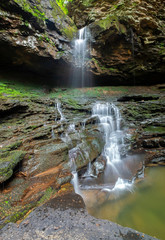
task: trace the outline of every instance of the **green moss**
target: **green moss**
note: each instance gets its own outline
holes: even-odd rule
[[[46,190],[44,194],[41,198],[37,203],[37,205],[40,205],[44,203],[50,199],[56,192],[57,191],[52,188],[50,187],[47,189]]]
[[[68,2],[72,2],[74,0],[67,0],[69,1],[61,0],[56,0],[56,2],[63,12],[67,15],[68,13],[68,9],[67,8]]]
[[[127,105],[127,113],[129,117],[130,120],[139,120],[150,119],[150,118],[158,115],[160,116],[164,109],[163,104],[164,106],[164,102],[162,102],[153,100],[151,101],[144,102],[142,105],[133,104],[133,103]]]
[[[125,34],[126,32],[127,31],[125,26],[119,22],[119,19],[117,15],[112,15],[114,14],[106,16],[106,18],[100,20],[95,23],[95,24],[99,26],[105,30],[106,30],[112,27],[116,28],[119,32]],[[111,34],[113,34],[113,31],[111,31]]]
[[[4,154],[4,153],[0,155],[0,183],[4,182],[5,181],[11,177],[13,173],[13,170],[18,163],[23,159],[26,153],[27,152],[21,151],[16,150],[14,151],[7,153],[9,154]]]
[[[159,50],[159,54],[162,55],[164,55],[165,53],[165,43],[160,43],[157,45],[156,46]]]
[[[116,16],[110,16],[112,17],[108,16],[106,18],[101,20],[97,22],[97,26],[98,25],[105,30],[110,28],[112,26],[112,22],[117,20]]]
[[[75,99],[69,98],[67,99],[65,99],[64,102],[70,105],[71,106],[72,106],[76,109],[80,109],[81,108],[77,101]]]
[[[62,34],[70,40],[72,40],[74,36],[77,31],[77,29],[75,25],[72,20],[68,17],[67,16],[67,21],[69,21],[67,27],[64,27],[64,20],[66,19],[66,15],[65,14],[58,6],[55,1],[50,0],[51,7],[53,8],[52,15],[55,21],[58,25]]]
[[[47,42],[48,43],[54,47],[56,47],[55,43],[51,40],[53,39],[50,39],[50,38],[46,32],[43,34],[38,36],[38,40],[41,41]]]
[[[149,126],[143,129],[145,132],[159,133],[165,133],[165,127],[155,126]]]
[[[53,195],[54,197],[54,194],[58,191],[56,190],[51,187],[50,187],[46,189],[43,195],[40,199],[41,200],[37,201],[36,206],[42,205],[43,204],[49,200],[50,200]]]
[[[7,149],[7,151],[14,150],[18,148],[22,143],[22,141],[17,141],[15,142],[10,144],[6,146],[5,145],[5,149]]]
[[[10,201],[5,201],[0,203],[0,209],[2,214],[0,214],[0,217],[4,217],[6,218],[0,225],[0,229],[2,229],[6,224],[10,222],[14,222],[14,223],[18,221],[19,220],[23,219],[25,216],[26,215],[27,217],[27,214],[30,210],[36,206],[36,203],[29,204],[22,208],[21,206],[17,207],[19,209],[15,210],[14,208],[17,208],[15,207],[13,208],[10,203]]]
[[[33,97],[37,97],[42,94],[43,96],[43,92],[39,91],[39,90],[38,86],[26,85],[22,83],[20,83],[14,82],[16,83],[11,86],[11,82],[4,79],[0,79],[0,98],[4,99],[9,98],[16,98]]]
[[[22,7],[24,11],[31,13],[31,14],[39,20],[44,21],[48,18],[45,17],[45,13],[41,11],[39,3],[38,5],[33,7],[34,6],[31,6],[27,0],[13,0]]]
[[[34,125],[30,126],[33,131],[35,129],[39,126]]]
[[[57,55],[60,59],[65,53],[65,51],[58,51],[57,54]]]
[[[115,68],[111,68],[113,67],[109,68],[102,65],[101,64],[97,59],[93,58],[90,60],[94,62],[96,66],[98,66],[101,70],[110,74],[111,73],[119,73],[119,70]]]
[[[83,0],[82,3],[85,7],[89,7],[93,5],[92,4],[96,1],[94,0]]]
[[[6,223],[9,222],[14,222],[14,223],[23,218],[30,209],[32,207],[30,207],[26,209],[15,213],[10,217],[11,218],[7,220]]]
[[[0,224],[0,229],[2,229],[6,224],[10,222],[14,222],[14,223],[18,221],[19,220],[23,219],[28,216],[28,213],[30,213],[30,210],[48,201],[56,192],[57,191],[50,187],[48,188],[47,188],[43,195],[40,199],[39,201],[28,204],[24,207],[20,206],[14,206],[14,209],[11,202],[11,199],[7,200],[5,200],[2,202],[0,202],[0,218],[2,218],[2,220],[5,216],[5,218]]]
[[[24,23],[25,26],[28,27],[29,27],[30,23],[26,20]]]
[[[77,31],[77,28],[73,26],[69,26],[66,28],[62,28],[62,32],[64,35],[65,36],[70,40],[72,40],[74,37]]]

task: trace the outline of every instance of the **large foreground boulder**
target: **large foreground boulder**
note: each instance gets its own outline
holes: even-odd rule
[[[4,240],[11,240],[16,239],[20,240],[27,239],[57,239],[70,240],[83,239],[92,240],[96,239],[111,240],[134,240],[132,239],[141,240],[143,239],[148,240],[152,240],[157,239],[129,228],[125,228],[119,225],[109,221],[105,220],[100,220],[90,216],[84,208],[84,204],[81,197],[73,193],[69,193],[61,197],[57,197],[46,204],[38,208],[34,211],[22,222],[19,225],[11,223],[6,225],[2,230],[2,232],[0,235]]]

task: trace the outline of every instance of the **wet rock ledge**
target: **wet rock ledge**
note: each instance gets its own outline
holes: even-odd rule
[[[3,229],[3,232],[0,233],[0,239],[7,240],[11,240],[16,239],[20,240],[43,239],[59,239],[67,240],[86,239],[90,240],[99,239],[114,240],[112,239],[125,240],[139,240],[144,239],[148,240],[157,239],[150,236],[141,233],[136,231],[129,228],[125,228],[117,224],[110,222],[106,220],[100,220],[93,217],[88,214],[86,210],[82,199],[79,195],[72,193],[67,193],[66,195],[55,198],[50,201],[42,206],[38,208],[34,211],[22,222],[19,225],[12,223],[7,224]]]

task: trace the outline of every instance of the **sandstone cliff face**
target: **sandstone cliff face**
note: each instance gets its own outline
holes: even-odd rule
[[[37,72],[38,73],[43,73],[50,74],[58,71],[59,68],[70,61],[72,56],[71,52],[70,41],[73,37],[77,29],[72,20],[67,16],[63,12],[56,3],[56,1],[47,1],[43,0],[39,1],[35,0],[30,1],[28,0],[12,0],[8,1],[2,0],[0,3],[0,47],[1,57],[0,61],[1,69],[5,69],[9,66],[16,66]]]
[[[143,0],[145,1],[135,0],[130,1],[128,0],[109,1],[105,0],[100,1],[81,1],[75,0],[70,7],[70,14],[78,27],[89,25],[92,37],[91,59],[89,62],[90,70],[96,75],[100,76],[98,84],[111,84],[120,83],[125,84],[130,83],[135,84],[139,82],[143,84],[147,82],[152,84],[152,80],[161,82],[163,79],[163,75],[165,71],[165,4],[163,0]]]
[[[163,0],[146,0],[142,1],[138,0],[119,0],[115,1],[101,0],[74,0],[68,4],[70,18],[61,10],[54,0],[11,0],[7,1],[3,0],[0,3],[0,51],[1,55],[0,62],[0,69],[6,71],[12,66],[17,67],[19,71],[26,69],[43,75],[47,75],[49,80],[52,75],[56,85],[58,81],[63,83],[68,81],[69,72],[72,61],[73,50],[72,41],[76,35],[77,29],[87,25],[91,33],[91,45],[90,58],[87,62],[88,69],[95,75],[95,83],[99,85],[124,84],[148,84],[162,82],[165,72],[165,4]]]

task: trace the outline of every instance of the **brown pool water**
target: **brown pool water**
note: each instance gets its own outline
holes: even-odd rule
[[[152,168],[145,169],[146,178],[140,181],[135,184],[133,193],[129,192],[112,193],[112,194],[98,190],[84,190],[83,195],[87,208],[88,212],[92,215],[97,218],[106,219],[117,223],[123,226],[129,227],[145,233],[163,240],[165,237],[165,167],[156,167]]]

